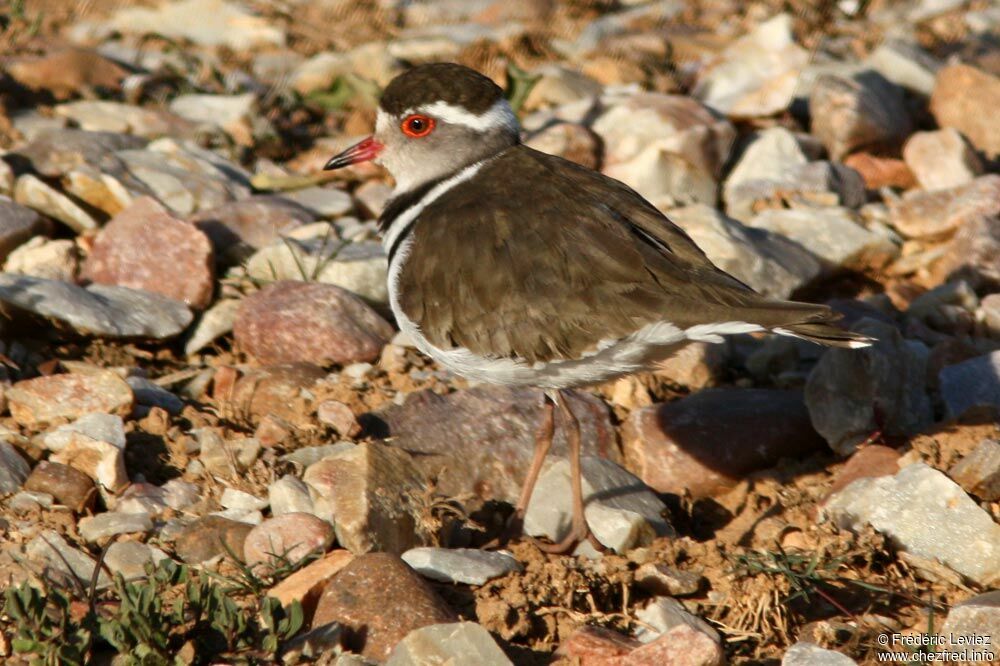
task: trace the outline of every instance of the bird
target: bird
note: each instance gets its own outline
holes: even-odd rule
[[[632,188],[602,173],[523,145],[518,119],[499,84],[473,69],[455,63],[431,63],[414,67],[392,79],[384,90],[377,107],[374,134],[332,157],[323,167],[329,171],[371,160],[388,171],[396,184],[377,222],[388,260],[388,301],[398,326],[419,350],[455,374],[479,382],[541,389],[543,412],[535,437],[534,454],[513,515],[522,520],[554,436],[556,411],[568,442],[573,510],[570,532],[559,543],[538,543],[550,552],[564,553],[591,535],[585,521],[580,462],[581,429],[567,403],[567,391],[650,370],[685,346],[695,342],[722,342],[725,335],[767,331],[833,347],[860,348],[873,340],[834,325],[839,315],[824,305],[768,299],[714,265],[686,233]]]

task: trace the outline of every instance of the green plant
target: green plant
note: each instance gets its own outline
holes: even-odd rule
[[[70,666],[84,666],[92,641],[92,622],[74,620],[70,612],[72,599],[67,591],[55,587],[45,592],[26,583],[20,586],[7,588],[4,595],[4,612],[15,624],[15,635],[10,645],[16,653],[35,655],[28,662],[33,666],[65,665]]]

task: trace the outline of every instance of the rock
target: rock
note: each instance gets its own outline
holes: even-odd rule
[[[219,128],[229,134],[238,145],[249,146],[253,144],[253,119],[259,115],[256,93],[249,93],[233,95],[221,95],[192,93],[176,96],[169,104],[170,111],[179,116],[194,123]]]
[[[400,558],[421,575],[436,581],[474,585],[483,585],[488,581],[511,572],[523,570],[521,566],[511,555],[505,553],[463,548],[452,549],[435,547],[417,547],[404,552]]]
[[[589,625],[585,625],[571,634],[568,638],[564,639],[557,651],[558,656],[572,660],[571,663],[603,665],[629,664],[628,657],[633,650],[642,646],[639,642],[607,628]]]
[[[290,513],[300,512],[313,513],[313,503],[310,497],[308,486],[295,476],[288,474],[271,484],[268,491],[268,501],[273,516],[278,516]]]
[[[978,149],[991,159],[1000,154],[1000,132],[991,119],[1000,104],[1000,77],[966,64],[953,64],[938,71],[930,101],[930,109],[939,126],[958,129]]]
[[[957,485],[942,473],[922,463],[915,463],[904,468],[894,476],[859,479],[830,498],[822,509],[822,515],[843,527],[858,529],[869,522],[876,530],[884,533],[899,549],[920,557],[937,560],[979,584],[988,586],[1000,578],[1000,526]],[[936,525],[934,530],[926,529],[929,524]]]
[[[542,418],[540,390],[492,386],[481,386],[442,396],[428,390],[410,394],[404,404],[391,406],[372,416],[380,421],[371,425],[376,436],[391,438],[393,446],[414,454],[414,463],[427,475],[437,477],[437,489],[450,497],[472,492],[484,498],[513,502],[518,499],[521,484],[531,463],[536,431]],[[580,424],[584,454],[620,460],[606,405],[595,397],[582,393],[570,393],[569,405]],[[557,427],[551,453],[558,456],[567,456],[564,431]]]
[[[592,130],[581,124],[562,122],[555,122],[532,134],[525,140],[525,145],[545,153],[558,156],[584,166],[591,169],[599,169],[601,160],[602,148],[600,140]]]
[[[922,343],[912,340],[904,340],[895,327],[866,317],[850,329],[875,339],[874,345],[861,349],[827,349],[809,375],[805,389],[805,398],[812,424],[834,450],[843,455],[850,453],[861,443],[877,432],[890,437],[900,437],[915,434],[933,422],[933,409],[926,390],[927,366],[929,351]]]
[[[533,110],[540,108],[558,106],[594,97],[600,94],[603,88],[600,83],[580,72],[557,64],[547,64],[535,69],[532,74],[539,77],[537,81],[530,91],[524,103],[524,109]]]
[[[40,216],[34,210],[14,202],[4,197],[0,197],[0,261],[4,260],[17,248],[37,235],[47,231],[48,226]]]
[[[168,557],[161,549],[135,541],[122,541],[110,544],[104,558],[104,564],[112,574],[121,574],[126,581],[144,580],[147,576],[146,570],[147,566],[155,566],[162,560]]]
[[[427,481],[415,467],[413,458],[406,452],[393,446],[366,443],[331,455],[308,467],[302,479],[310,487],[316,515],[334,522],[338,544],[355,553],[364,553],[374,550],[399,554],[423,543],[417,532],[417,499],[426,489]]]
[[[93,509],[97,492],[94,482],[88,475],[68,465],[50,461],[41,461],[34,469],[24,482],[25,490],[51,495],[57,502],[69,508],[76,513],[82,513]],[[5,448],[11,445],[0,442],[0,456]]]
[[[334,429],[339,436],[346,437],[352,437],[358,434],[360,427],[351,408],[344,403],[334,400],[325,400],[317,405],[316,416],[320,422]]]
[[[872,149],[897,146],[909,132],[910,123],[900,90],[877,72],[866,71],[849,78],[829,74],[819,75],[809,98],[812,134],[820,139],[835,160],[859,149]]]
[[[4,265],[4,272],[75,283],[79,267],[79,254],[75,242],[67,239],[50,240],[37,236],[10,252]]]
[[[898,250],[886,236],[868,230],[859,224],[853,212],[846,208],[832,207],[828,208],[807,208],[780,210],[767,210],[749,220],[748,226],[778,234],[797,243],[832,268],[845,268],[862,269],[872,266],[884,265],[891,258],[898,254]]]
[[[653,641],[635,649],[629,654],[625,662],[630,666],[658,666],[662,664],[689,664],[701,666],[722,666],[725,662],[725,655],[719,642],[703,632],[687,624],[678,624]]]
[[[963,224],[945,247],[944,253],[932,269],[936,282],[946,282],[965,279],[974,289],[989,290],[1000,288],[1000,264],[996,259],[1000,251],[1000,214],[988,216],[978,215]]]
[[[205,234],[192,225],[172,217],[165,208],[151,198],[141,198],[112,219],[97,236],[84,266],[84,277],[97,283],[111,284],[149,291],[182,301],[197,309],[203,309],[211,303],[214,286],[214,264],[211,244]]]
[[[64,224],[76,233],[84,233],[98,228],[97,220],[63,193],[56,190],[38,178],[30,174],[19,176],[15,184],[14,199],[17,203],[42,213]]]
[[[203,312],[192,328],[185,344],[184,350],[187,355],[192,355],[231,332],[240,306],[242,301],[233,299],[222,299]]]
[[[907,190],[916,186],[915,176],[903,160],[873,155],[865,152],[855,152],[843,159],[846,166],[858,172],[861,176],[867,189],[872,190],[878,190],[884,187],[888,187]]]
[[[982,172],[983,167],[979,158],[960,133],[951,127],[940,130],[914,133],[908,140],[903,149],[903,156],[907,165],[914,174],[921,187],[926,190],[943,189],[965,185],[973,181]]]
[[[419,666],[436,663],[459,663],[469,666],[514,666],[500,648],[487,630],[477,623],[468,621],[446,624],[437,624],[414,629],[393,649],[386,662],[386,666]]]
[[[250,566],[265,570],[282,563],[295,564],[312,554],[324,554],[334,540],[334,528],[326,521],[306,513],[287,513],[267,520],[255,527],[248,533],[243,547],[244,561]]]
[[[658,537],[674,535],[674,530],[663,516],[667,506],[638,479],[614,463],[595,457],[587,456],[582,458],[583,491],[586,519],[592,533],[602,545],[619,553],[648,544]],[[540,476],[524,518],[524,532],[533,536],[544,536],[555,542],[560,542],[571,530],[572,510],[571,479],[569,461],[563,459],[550,464]]]
[[[735,137],[735,131],[731,124],[694,100],[679,96],[646,93],[633,96],[602,114],[592,125],[592,129],[603,139],[605,147],[604,173],[625,182],[657,206],[663,208],[694,203],[714,204],[717,194],[717,182]]]
[[[129,482],[124,462],[125,441],[119,418],[117,432],[108,430],[100,426],[95,427],[94,414],[87,420],[81,419],[68,427],[74,429],[65,431],[66,437],[59,440],[64,443],[58,451],[49,456],[52,462],[67,464],[86,474],[108,491],[115,493],[122,492]]]
[[[161,387],[145,377],[131,376],[126,380],[133,391],[137,404],[148,407],[158,407],[173,415],[177,415],[183,410],[184,402],[173,393]]]
[[[790,647],[782,657],[781,666],[855,666],[856,662],[849,657],[837,651],[823,648],[811,642],[799,641]]]
[[[218,256],[224,259],[226,264],[235,264],[244,260],[254,251],[280,241],[285,234],[315,220],[314,215],[298,204],[279,196],[253,196],[245,199],[228,203],[214,209],[198,212],[188,220],[204,232],[211,241]]]
[[[648,562],[639,567],[635,573],[635,584],[652,595],[673,596],[686,596],[696,594],[701,588],[703,576],[687,571],[675,569],[661,563]]]
[[[314,238],[303,240],[289,238],[280,243],[263,248],[250,257],[246,265],[248,275],[263,281],[300,280],[335,285],[352,292],[372,304],[383,305],[388,304],[387,279],[387,258],[381,243],[373,242],[348,243],[327,238]]]
[[[941,635],[947,639],[941,644],[956,650],[965,645],[968,650],[978,652],[981,656],[983,652],[996,653],[995,639],[1000,633],[1000,591],[992,590],[969,598],[952,606],[941,630]],[[979,661],[970,658],[969,662]]]
[[[249,493],[230,487],[225,489],[218,501],[225,509],[262,510],[268,507],[268,502]]]
[[[352,450],[357,446],[353,442],[343,441],[334,444],[306,447],[300,448],[281,456],[280,460],[306,468],[329,456],[346,451]]]
[[[721,639],[717,631],[705,621],[687,611],[683,605],[675,599],[667,597],[655,597],[643,608],[636,612],[636,619],[643,623],[636,633],[636,638],[645,645],[653,642],[676,627],[685,626],[706,637],[716,644],[718,651],[717,661],[721,659]]]
[[[896,475],[900,468],[899,461],[901,456],[898,451],[889,447],[880,445],[869,445],[858,449],[836,474],[828,492],[828,496],[835,494],[857,479]]]
[[[1000,499],[1000,441],[986,439],[982,441],[973,451],[964,457],[948,471],[948,475],[968,492],[986,501],[995,501]]]
[[[947,415],[952,418],[957,417],[970,408],[980,405],[1000,405],[1000,350],[970,359],[957,364],[947,366],[940,371],[939,377],[941,396],[946,408]]]
[[[302,606],[307,620],[314,614],[318,600],[323,590],[332,578],[354,559],[355,555],[345,550],[333,550],[318,560],[309,564],[288,576],[268,591],[267,596],[276,598],[286,607],[297,600]]]
[[[821,265],[817,259],[802,251],[801,246],[779,235],[745,226],[704,204],[671,210],[669,218],[687,232],[714,264],[767,296],[786,299],[791,293],[815,279],[821,272]]]
[[[74,169],[87,164],[99,164],[105,156],[121,150],[140,149],[146,146],[147,141],[139,137],[109,132],[93,132],[76,129],[54,129],[44,131],[17,150],[17,154],[26,159],[34,170],[44,177],[57,177],[65,175]]]
[[[92,542],[120,534],[152,531],[153,525],[148,513],[130,513],[106,512],[91,516],[87,516],[80,519],[78,523],[78,530],[82,538],[87,541]]]
[[[8,75],[22,86],[34,91],[46,91],[61,100],[79,93],[118,92],[128,72],[124,67],[93,50],[80,48],[53,49],[41,56],[24,56],[6,60],[4,67]]]
[[[724,346],[706,342],[694,342],[683,347],[667,359],[659,363],[655,372],[656,377],[667,379],[673,383],[695,390],[710,386],[718,382],[723,373],[727,357],[727,350]]]
[[[46,493],[30,491],[19,491],[9,497],[5,502],[7,508],[17,514],[26,514],[51,509],[54,504],[54,500],[52,496]]]
[[[347,631],[345,647],[366,657],[380,661],[387,659],[393,648],[412,631],[421,627],[458,621],[456,616],[419,575],[411,569],[397,556],[386,553],[369,553],[355,558],[335,576],[325,588],[319,600],[313,620],[313,627],[338,621]]]
[[[291,363],[250,369],[225,393],[219,394],[218,376],[216,380],[216,400],[229,401],[236,410],[257,422],[268,416],[283,419],[292,425],[312,420],[311,413],[312,395],[310,391],[317,381],[326,377],[326,373],[318,366],[308,363]]]
[[[754,133],[740,155],[726,178],[724,190],[724,197],[728,211],[732,214],[741,195],[741,190],[749,189],[750,185],[759,181],[784,182],[791,171],[808,163],[808,158],[795,135],[783,127],[772,127]]]
[[[163,339],[177,335],[192,321],[192,314],[184,304],[154,293],[122,287],[103,285],[92,285],[86,289],[62,281],[19,275],[0,273],[0,301],[25,311],[69,325],[80,333],[111,338],[144,338]]]
[[[786,109],[792,101],[800,71],[809,61],[809,53],[793,41],[791,17],[787,14],[780,14],[759,24],[748,34],[736,40],[702,70],[691,94],[706,104],[731,117],[744,118],[774,115]]]
[[[319,365],[376,360],[383,346],[393,333],[391,326],[359,299],[341,288],[325,284],[289,281],[283,281],[271,285],[244,299],[234,326],[234,336],[240,347],[264,363],[310,362]]]
[[[53,584],[69,586],[93,579],[97,564],[90,556],[72,546],[54,530],[48,529],[41,532],[25,545],[25,554],[29,560],[40,566],[42,575]],[[103,589],[111,585],[111,579],[102,569],[97,575],[97,589]]]
[[[31,469],[26,460],[18,452],[13,445],[5,441],[0,441],[0,495],[7,495],[17,492],[25,483],[31,473]],[[35,488],[26,488],[30,491]]]
[[[253,526],[246,523],[236,521],[217,516],[206,516],[196,520],[183,528],[176,538],[174,544],[174,549],[178,557],[188,564],[200,564],[221,555],[229,556],[230,552],[236,556],[242,555],[245,541]]]
[[[188,40],[202,46],[226,46],[236,51],[245,51],[256,47],[285,46],[285,34],[281,29],[268,23],[266,19],[255,16],[239,5],[222,0],[182,0],[154,8],[138,7],[124,7],[117,10],[106,23],[108,28],[128,34],[157,34],[168,38]]]
[[[918,93],[926,97],[930,96],[934,87],[937,70],[940,69],[940,63],[917,45],[913,43],[890,39],[883,42],[868,56],[866,63],[896,85]]]
[[[315,186],[283,193],[282,197],[299,205],[319,219],[333,219],[344,215],[353,209],[353,203],[350,195],[341,190],[324,187]]]
[[[180,117],[160,109],[142,107],[108,100],[79,100],[56,106],[53,110],[59,116],[67,118],[82,129],[91,132],[108,132],[134,135],[146,138],[155,138],[168,135],[193,135],[194,126]]]
[[[18,423],[24,425],[37,425],[56,422],[65,419],[75,419],[94,412],[122,415],[129,415],[133,402],[133,394],[127,383],[116,372],[105,370],[98,370],[91,374],[57,374],[18,382],[8,389],[6,395],[10,408],[11,414]]]
[[[207,429],[203,429],[198,432],[198,438],[201,448],[199,459],[208,473],[225,477],[234,477],[250,468],[256,460],[260,452],[261,446],[258,440],[254,438],[240,438],[225,440],[215,431]]]
[[[813,428],[801,395],[792,391],[761,389],[708,389],[674,402],[651,406],[632,413],[624,425],[622,439],[626,467],[657,492],[683,495],[687,493],[696,498],[721,494],[734,486],[749,473],[773,466],[783,457],[799,458],[823,447],[823,441]]]

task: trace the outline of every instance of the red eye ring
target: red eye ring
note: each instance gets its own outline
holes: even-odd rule
[[[403,133],[412,138],[421,138],[426,136],[432,132],[435,126],[435,121],[433,118],[419,114],[411,114],[402,121],[401,126]]]

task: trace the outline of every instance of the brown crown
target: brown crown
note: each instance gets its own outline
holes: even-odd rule
[[[503,90],[489,78],[467,67],[451,63],[434,63],[418,66],[396,77],[387,85],[380,102],[380,107],[389,114],[397,115],[409,109],[441,101],[463,108],[474,114],[485,113],[503,94]]]

